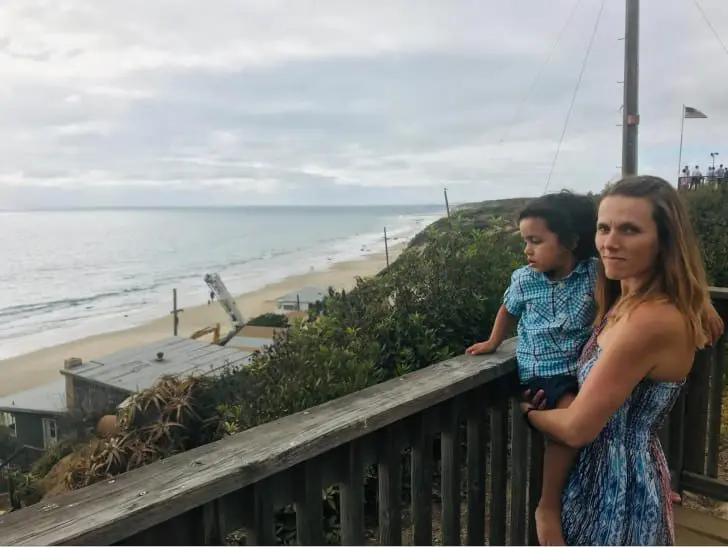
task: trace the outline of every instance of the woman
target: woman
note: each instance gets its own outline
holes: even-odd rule
[[[601,260],[596,293],[598,312],[595,331],[581,354],[579,376],[580,392],[568,409],[542,410],[526,402],[522,405],[527,421],[546,435],[569,446],[581,448],[563,495],[562,520],[564,537],[568,545],[674,545],[670,477],[657,434],[691,368],[696,350],[708,344],[707,285],[702,261],[690,222],[676,190],[662,178],[642,176],[622,180],[608,190],[599,207],[596,241]]]

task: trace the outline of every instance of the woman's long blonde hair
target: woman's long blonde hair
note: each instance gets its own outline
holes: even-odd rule
[[[620,281],[607,279],[601,261],[599,265],[595,297],[598,305],[596,324],[600,323],[611,309],[610,319],[617,320],[634,309],[639,304],[650,301],[666,301],[672,303],[684,315],[691,341],[700,350],[707,344],[705,316],[706,303],[709,297],[703,262],[689,216],[680,196],[675,188],[662,178],[651,176],[636,176],[622,179],[607,189],[603,197],[619,196],[646,199],[653,205],[653,218],[657,226],[659,248],[652,276],[638,291],[622,299],[615,305],[621,294]]]

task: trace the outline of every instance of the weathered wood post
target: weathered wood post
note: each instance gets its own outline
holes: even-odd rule
[[[182,309],[177,309],[177,292],[176,288],[173,288],[173,308],[171,312],[170,312],[173,316],[173,335],[178,336],[179,317],[179,313],[185,311]]]

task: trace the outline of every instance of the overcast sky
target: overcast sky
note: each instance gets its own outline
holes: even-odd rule
[[[444,185],[454,202],[542,193],[601,0],[379,0],[209,0],[2,0],[0,10],[0,208],[115,205],[139,205],[439,203]],[[707,167],[713,150],[728,158],[728,56],[691,0],[642,0],[640,170],[672,178],[677,170],[681,103],[702,109],[710,118],[686,121],[684,161]],[[607,1],[549,190],[598,190],[617,174],[621,158],[621,115],[623,62],[624,0]],[[728,43],[728,0],[700,0],[724,43]],[[553,45],[577,2],[569,25],[556,49]],[[544,68],[530,97],[523,102],[540,69]]]

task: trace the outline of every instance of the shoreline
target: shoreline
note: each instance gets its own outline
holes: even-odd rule
[[[0,360],[0,397],[51,383],[62,378],[59,370],[63,368],[64,360],[74,356],[89,361],[137,345],[141,345],[172,336],[173,320],[171,314],[126,329],[97,334]],[[334,263],[329,268],[291,276],[277,282],[271,283],[257,290],[232,296],[246,319],[265,313],[275,311],[275,298],[305,286],[315,286],[325,290],[330,288],[350,290],[355,284],[356,277],[372,277],[386,267],[385,252],[369,254],[359,259]],[[230,324],[226,314],[217,302],[187,307],[179,315],[179,336],[187,337],[196,330],[220,323],[222,335],[227,332]],[[399,256],[406,246],[405,241],[391,247],[389,251],[391,263]]]

